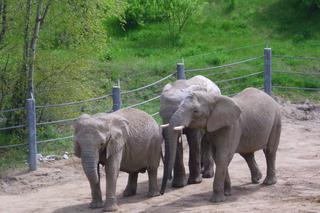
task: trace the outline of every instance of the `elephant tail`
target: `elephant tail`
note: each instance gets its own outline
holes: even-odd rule
[[[162,163],[164,164],[164,156],[162,150],[163,149],[160,150]]]

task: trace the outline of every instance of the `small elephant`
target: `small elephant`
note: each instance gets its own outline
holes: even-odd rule
[[[163,135],[165,142],[165,159],[164,172],[161,189],[161,195],[165,192],[167,180],[171,178],[172,169],[174,169],[172,185],[174,187],[182,187],[187,184],[194,184],[202,182],[202,177],[207,178],[211,178],[213,175],[213,160],[212,155],[205,139],[204,135],[204,131],[193,128],[185,128],[183,132],[186,136],[189,146],[189,178],[187,179],[183,161],[183,150],[182,143],[176,143],[181,134],[177,134],[173,129],[171,125],[163,129]],[[202,91],[211,92],[217,95],[221,94],[218,86],[209,79],[201,75],[197,75],[187,80],[178,80],[165,86],[160,97],[160,115],[164,124],[170,123],[172,116],[176,111],[183,100],[187,96],[192,92],[202,90]],[[201,177],[201,163],[203,167],[203,173]]]
[[[252,175],[253,182],[258,182],[262,175],[258,168],[254,159],[254,152],[258,150],[263,149],[266,158],[267,168],[267,174],[263,183],[267,185],[275,184],[277,180],[276,177],[275,165],[276,153],[278,147],[281,130],[281,118],[279,105],[267,94],[259,90],[252,88],[248,88],[232,98],[199,91],[193,93],[187,97],[185,99],[173,116],[170,123],[176,131],[180,131],[184,127],[189,127],[205,129],[207,132],[207,139],[212,144],[213,155],[216,166],[213,188],[212,202],[220,202],[225,200],[225,195],[231,195],[231,184],[228,171],[228,166],[233,157],[234,153],[239,153],[246,159]]]
[[[99,164],[105,165],[106,179],[106,200],[104,206],[104,211],[116,211],[118,207],[116,195],[116,184],[119,171],[123,171],[129,173],[128,182],[123,194],[125,196],[130,196],[136,194],[138,173],[147,171],[149,179],[149,189],[148,196],[155,196],[159,195],[157,180],[157,171],[159,164],[161,153],[161,146],[162,142],[161,129],[152,116],[140,110],[134,109],[124,109],[111,113],[100,113],[93,115],[84,114],[75,122],[75,138],[74,149],[75,155],[81,159],[82,165],[85,173],[89,181],[91,189],[92,201],[89,207],[94,208],[103,207],[100,185]]]

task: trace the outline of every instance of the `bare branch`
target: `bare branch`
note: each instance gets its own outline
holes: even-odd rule
[[[44,22],[44,20],[48,12],[51,2],[51,0],[48,0],[45,7],[44,11],[40,20],[40,26],[42,26]]]
[[[2,42],[7,29],[7,4],[6,0],[1,0],[0,8],[1,20],[2,20],[1,24],[0,39],[0,43]]]

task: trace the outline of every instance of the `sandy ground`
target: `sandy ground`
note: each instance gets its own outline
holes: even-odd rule
[[[277,158],[277,166],[278,184],[271,186],[264,186],[250,183],[250,173],[244,160],[236,154],[229,168],[232,185],[232,194],[224,203],[214,204],[209,201],[212,191],[212,185],[213,179],[204,179],[201,184],[191,185],[178,189],[171,188],[168,184],[166,193],[162,196],[151,198],[146,198],[147,188],[147,174],[139,174],[137,196],[126,198],[121,197],[125,187],[127,178],[127,173],[120,173],[117,186],[117,191],[119,206],[119,212],[269,212],[320,212],[320,107],[308,103],[300,104],[281,103],[283,114],[283,128]],[[84,175],[78,159],[72,158],[68,160],[63,160],[42,164],[36,172],[6,175],[0,179],[0,212],[24,212],[52,212],[56,213],[91,212],[101,212],[101,209],[93,210],[89,209],[90,195],[89,185]],[[265,159],[262,151],[257,151],[256,157],[261,170],[265,176]],[[163,167],[161,163],[158,176],[160,186]],[[187,162],[187,155],[188,149],[185,145],[185,162]],[[103,180],[102,187],[104,195],[105,182]]]

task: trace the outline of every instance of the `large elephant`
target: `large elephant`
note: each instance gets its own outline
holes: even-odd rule
[[[190,173],[187,181],[183,160],[183,150],[182,143],[177,143],[178,138],[180,135],[175,132],[171,126],[163,129],[163,136],[165,140],[165,161],[164,172],[161,190],[161,194],[164,193],[168,179],[171,179],[172,168],[174,167],[174,175],[172,183],[172,187],[182,187],[188,183],[190,184],[199,183],[202,181],[201,170],[201,139],[203,135],[203,131],[198,129],[191,128],[187,128],[182,132],[186,135],[189,146],[189,169]],[[160,115],[164,124],[172,123],[171,120],[172,116],[178,108],[182,101],[190,94],[195,91],[201,90],[212,93],[217,95],[220,94],[220,90],[214,82],[204,77],[199,75],[186,80],[178,80],[171,84],[167,84],[164,88],[160,98]],[[203,176],[208,178],[213,176],[213,165],[212,154],[210,157],[210,152],[204,152],[209,150],[207,148],[203,148],[202,152],[204,169]],[[203,141],[202,145],[206,145],[205,141]]]
[[[91,116],[86,114],[82,115],[75,123],[75,143],[74,147],[75,155],[81,158],[82,165],[85,173],[89,181],[91,189],[92,201],[89,207],[94,208],[103,207],[100,185],[99,164],[105,165],[106,179],[106,201],[104,205],[104,211],[117,211],[116,184],[119,171],[123,171],[129,173],[128,182],[123,195],[130,196],[136,194],[138,173],[147,171],[149,178],[149,196],[157,196],[159,193],[157,182],[157,171],[159,164],[161,153],[161,145],[163,140],[161,134],[161,130],[159,126],[153,118],[145,112],[135,109],[124,109],[111,113],[99,113]]]
[[[225,195],[231,195],[231,185],[228,170],[228,166],[233,157],[234,153],[240,153],[247,161],[252,174],[256,179],[260,179],[261,174],[254,160],[254,152],[262,148],[266,157],[267,169],[267,174],[264,183],[268,185],[276,183],[275,161],[281,130],[281,120],[280,109],[278,105],[272,98],[262,91],[252,88],[248,88],[232,98],[211,93],[201,92],[195,92],[186,98],[172,117],[170,124],[176,131],[180,131],[184,127],[189,127],[205,129],[208,132],[207,137],[212,145],[214,159],[216,166],[213,188],[212,202],[220,202],[225,200]]]

